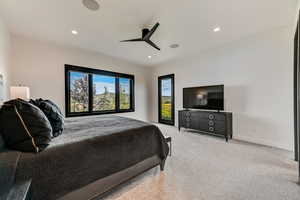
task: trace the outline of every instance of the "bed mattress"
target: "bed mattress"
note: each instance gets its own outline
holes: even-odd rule
[[[169,149],[160,130],[154,125],[144,122],[132,119],[116,116],[96,116],[92,117],[88,117],[72,118],[66,119],[65,129],[62,135],[53,139],[48,147],[42,153],[20,153],[16,167],[16,180],[32,179],[33,200],[53,200],[63,196],[70,192],[85,186],[95,181],[125,169],[138,163],[152,156],[157,155],[163,160],[167,157]]]

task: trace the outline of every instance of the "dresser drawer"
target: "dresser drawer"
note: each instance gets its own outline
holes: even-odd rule
[[[217,131],[220,132],[224,132],[226,130],[226,126],[225,121],[210,120],[204,119],[196,119],[192,118],[188,123],[190,124],[190,128],[196,129],[204,131],[213,132]]]
[[[220,113],[206,113],[208,114],[204,113],[206,114],[206,118],[210,120],[214,120],[225,121],[226,118],[224,114]]]
[[[206,119],[213,120],[225,121],[226,117],[225,114],[221,113],[207,112],[192,112],[187,115],[188,116],[194,118]]]

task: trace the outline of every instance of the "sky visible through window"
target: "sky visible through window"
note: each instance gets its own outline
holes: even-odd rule
[[[130,86],[130,80],[126,78],[120,78],[119,80],[122,92],[128,94],[129,94]]]
[[[171,79],[165,79],[163,80],[162,81],[162,96],[171,96]]]
[[[93,84],[97,85],[96,86],[96,94],[103,94],[105,91],[105,86],[108,90],[108,92],[113,93],[115,93],[115,77],[100,75],[93,75]],[[122,90],[125,92],[123,93],[129,94],[130,87],[130,83],[129,79],[125,78],[120,78],[119,80],[122,87]],[[71,77],[70,75],[71,82],[71,86],[73,86],[73,84],[75,81],[76,80],[84,78],[87,74],[79,72],[71,72]],[[168,96],[172,95],[171,94],[170,89],[169,92],[166,92],[166,94],[170,94]],[[166,88],[166,91],[169,89],[171,88]],[[168,83],[169,85],[171,84],[169,83]]]
[[[71,87],[74,87],[74,85],[73,85],[76,80],[84,78],[84,77],[88,75],[86,73],[78,72],[70,72],[70,75]]]
[[[95,85],[96,93],[97,94],[101,94],[105,93],[105,88],[107,88],[107,91],[110,93],[115,93],[115,77],[100,75],[93,75],[93,84]]]

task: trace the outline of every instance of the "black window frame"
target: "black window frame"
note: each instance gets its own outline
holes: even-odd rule
[[[298,14],[298,18],[296,30],[294,40],[294,147],[295,161],[298,161],[298,170],[299,184],[300,182],[300,129],[300,125],[299,121],[300,117],[300,80],[299,82],[300,76],[300,67],[299,63],[300,57],[300,53],[299,49],[300,45],[300,11]]]
[[[66,117],[86,116],[93,115],[111,114],[116,113],[134,112],[135,110],[135,96],[134,92],[135,84],[134,86],[135,79],[134,75],[128,74],[109,71],[78,66],[73,65],[65,64],[65,111]],[[100,75],[111,76],[115,77],[115,92],[116,90],[115,110],[99,111],[93,111],[93,75]],[[88,111],[86,112],[71,112],[70,109],[70,72],[80,72],[88,74],[89,96],[89,104]],[[120,103],[119,78],[126,78],[130,79],[130,108],[128,109],[120,109]]]
[[[166,75],[160,76],[158,78],[158,122],[164,124],[174,126],[175,124],[175,74],[170,74]],[[172,88],[171,89],[171,96],[172,94],[171,101],[171,105],[172,103],[171,110],[172,110],[171,117],[172,118],[171,120],[167,120],[163,119],[161,115],[162,111],[161,100],[162,94],[161,89],[162,85],[161,84],[163,79],[171,79],[171,84]]]
[[[299,23],[298,21],[294,39],[294,147],[295,161],[299,161],[299,146],[298,142],[299,128],[298,118],[299,112],[299,105],[298,101],[299,95],[298,89],[299,90],[298,82],[299,76],[299,62],[298,64],[299,54],[298,50],[299,42]],[[300,164],[299,166],[299,177],[300,175]]]

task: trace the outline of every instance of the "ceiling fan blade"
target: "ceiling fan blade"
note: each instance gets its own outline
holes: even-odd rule
[[[123,40],[119,42],[132,42],[143,41],[143,39],[141,38],[137,38],[137,39]]]
[[[148,39],[149,41],[150,38],[156,30],[160,24],[158,23],[156,23],[153,27],[146,35],[143,39],[147,39],[146,40]]]
[[[154,43],[150,40],[145,41],[150,45],[158,50],[160,50],[160,48]]]

